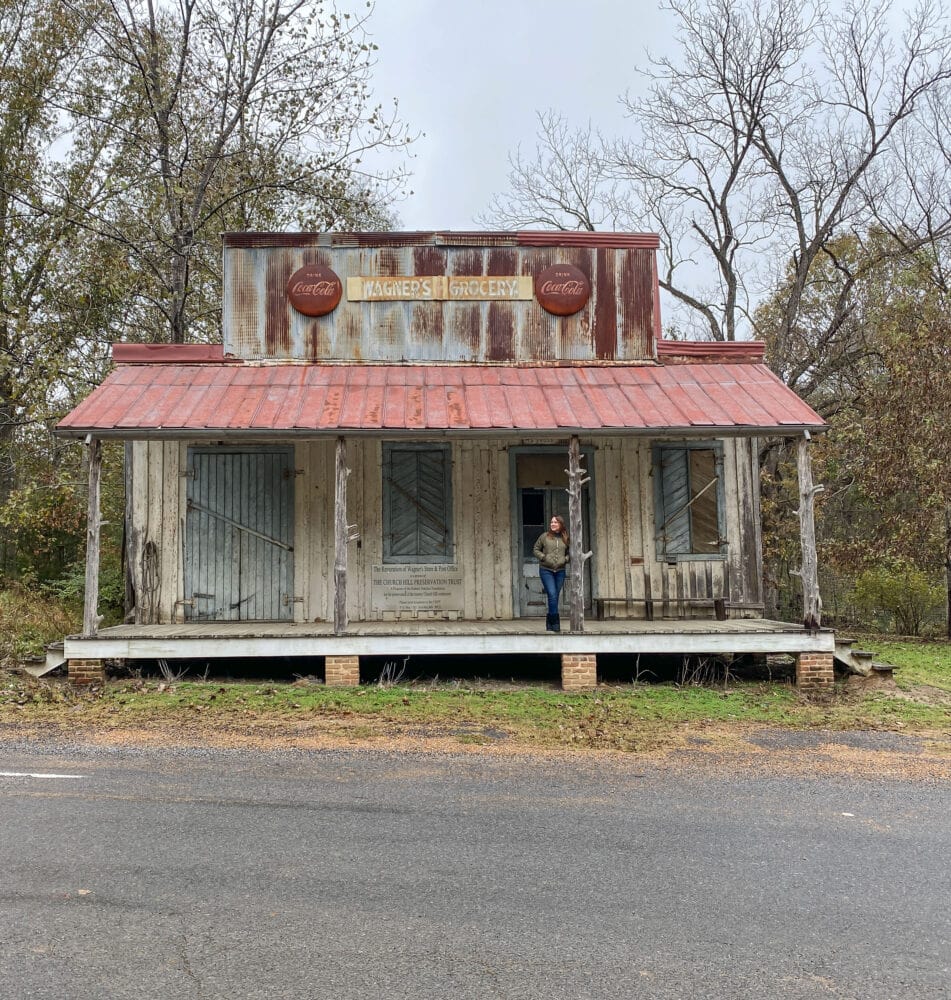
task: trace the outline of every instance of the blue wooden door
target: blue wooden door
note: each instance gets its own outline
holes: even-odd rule
[[[293,620],[293,448],[210,449],[189,448],[185,548],[185,617],[191,620]]]

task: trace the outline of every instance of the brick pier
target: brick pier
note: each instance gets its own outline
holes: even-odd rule
[[[562,654],[562,688],[567,691],[587,690],[597,686],[596,654]]]
[[[796,661],[796,684],[798,689],[806,693],[815,693],[832,690],[834,679],[833,653],[800,653]]]

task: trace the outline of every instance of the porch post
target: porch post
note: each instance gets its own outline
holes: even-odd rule
[[[810,434],[806,431],[798,443],[797,461],[799,488],[799,508],[802,560],[800,571],[803,595],[803,626],[811,629],[820,627],[822,606],[818,582],[818,566],[814,516],[815,496],[825,487],[813,485],[812,465],[809,450]]]
[[[100,509],[101,441],[90,436],[85,441],[88,451],[88,495],[86,556],[83,625],[82,634],[84,638],[95,638],[102,617],[98,613],[98,590],[100,555],[101,514]],[[78,685],[103,683],[105,678],[102,659],[73,659],[67,661],[67,670],[70,681]]]
[[[580,442],[577,434],[570,437],[569,450],[568,488],[569,500],[569,550],[570,586],[569,590],[570,628],[571,632],[581,632],[584,628],[584,565],[592,552],[583,552],[582,524],[582,499],[583,487],[590,479],[581,466]]]
[[[83,629],[83,637],[95,637],[102,618],[98,613],[98,591],[100,560],[100,532],[101,526],[100,511],[101,449],[101,441],[88,436],[85,443],[88,449],[88,493],[86,554]]]
[[[334,618],[334,632],[339,635],[346,630],[348,622],[347,615],[347,546],[348,538],[347,515],[347,479],[348,475],[346,442],[344,436],[339,436],[336,443],[335,509]]]

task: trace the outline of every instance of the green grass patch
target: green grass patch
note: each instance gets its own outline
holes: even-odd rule
[[[876,659],[901,667],[895,673],[896,682],[900,688],[907,690],[916,686],[923,685],[951,693],[951,642],[881,642],[870,639],[869,648],[876,652]]]
[[[203,726],[249,732],[262,725],[276,732],[302,726],[362,740],[418,734],[453,737],[461,746],[505,742],[540,747],[571,746],[634,751],[666,744],[687,728],[744,729],[751,726],[790,728],[945,730],[951,728],[951,706],[911,700],[900,692],[877,691],[858,696],[840,693],[822,702],[807,700],[790,687],[766,683],[737,683],[725,689],[660,685],[603,687],[592,693],[571,694],[548,688],[465,687],[453,683],[385,688],[374,686],[346,689],[278,684],[194,682],[165,683],[139,680],[112,681],[101,692],[80,691],[61,681],[34,681],[8,674],[0,688],[0,720],[114,728],[159,726],[193,733]]]
[[[729,685],[712,687],[646,683],[605,685],[590,693],[567,693],[550,686],[516,686],[487,680],[423,682],[391,687],[367,684],[353,690],[308,683],[179,680],[172,683],[138,677],[111,681],[101,690],[76,689],[61,678],[36,681],[12,672],[0,673],[0,722],[108,729],[152,727],[172,736],[178,732],[200,740],[204,726],[208,731],[328,734],[383,744],[389,737],[445,736],[462,746],[504,743],[542,748],[565,746],[635,751],[682,742],[685,733],[749,727],[855,729],[951,732],[951,644],[930,642],[870,643],[879,659],[896,663],[898,686],[865,691],[841,684],[828,699],[808,699],[786,684],[732,681]]]

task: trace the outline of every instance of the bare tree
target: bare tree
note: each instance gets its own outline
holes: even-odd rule
[[[795,0],[673,0],[668,6],[676,24],[677,54],[650,60],[644,73],[650,85],[646,96],[623,96],[632,134],[607,141],[588,130],[573,132],[553,114],[542,116],[536,160],[513,157],[509,192],[495,199],[488,218],[570,228],[593,228],[608,223],[657,230],[663,243],[661,286],[680,305],[679,320],[688,329],[719,341],[758,333],[754,311],[758,302],[782,282],[787,294],[778,320],[787,331],[795,324],[809,272],[841,233],[875,230],[902,234],[907,249],[946,235],[951,223],[951,205],[940,187],[941,173],[918,170],[924,160],[940,168],[948,145],[947,88],[951,73],[951,39],[946,18],[937,4],[926,2],[907,16],[903,34],[894,33],[891,3],[862,0],[835,13],[823,4],[804,4]],[[580,181],[573,186],[564,176],[571,168]]]
[[[548,110],[537,114],[538,127],[534,156],[524,156],[520,148],[509,155],[509,192],[494,196],[490,207],[476,219],[482,224],[510,228],[542,227],[551,229],[592,231],[615,228],[625,222],[622,186],[611,178],[607,159],[603,152],[607,144],[601,135],[593,130],[590,121],[586,127],[572,130],[563,116]]]

